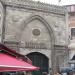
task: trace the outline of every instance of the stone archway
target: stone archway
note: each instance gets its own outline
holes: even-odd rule
[[[38,28],[39,25],[36,25],[36,24],[41,24],[42,27],[45,28],[42,30],[41,28],[41,31],[43,32],[43,30],[45,30],[46,29],[46,31],[44,31],[45,32],[47,31],[47,34],[44,36],[44,40],[46,38],[47,41],[50,43],[51,46],[50,48],[47,48],[51,50],[51,54],[50,57],[51,57],[52,71],[54,71],[56,68],[55,68],[56,66],[55,65],[56,62],[55,62],[55,50],[54,50],[54,44],[55,44],[55,35],[54,35],[54,32],[52,28],[51,25],[48,24],[48,22],[42,17],[38,15],[30,16],[29,18],[27,18],[27,20],[24,20],[20,23],[22,26],[21,26],[21,32],[19,33],[20,36],[19,37],[20,38],[20,42],[22,40],[23,43],[25,40],[26,39],[26,41],[30,41],[30,40],[33,40],[30,37],[33,37],[30,33],[31,33],[31,30],[33,30],[31,28],[33,28],[32,26],[34,25],[34,27],[36,26],[36,28],[34,28],[34,30],[38,31],[38,34],[35,33],[33,33],[36,34],[36,36],[34,36],[35,39],[37,35],[39,35],[39,31],[36,28]],[[30,29],[31,29],[29,32],[28,29],[25,28],[29,25],[30,26]],[[30,42],[30,44],[28,42],[27,45],[29,44],[30,45],[32,43]],[[25,30],[27,30],[28,32],[27,34]],[[33,48],[30,46],[29,48]],[[48,39],[50,39],[50,42],[49,41]],[[49,37],[48,39],[46,37]],[[33,43],[33,44],[36,44],[36,43]],[[46,43],[43,41],[44,43]],[[36,46],[35,48],[37,48]],[[29,40],[28,40],[29,37]],[[26,37],[28,37],[26,38]],[[36,39],[35,40],[36,41]],[[37,22],[36,21],[37,21]],[[36,22],[36,23],[35,22]],[[39,27],[40,28],[40,27]],[[24,34],[25,33],[25,34]],[[48,34],[48,35],[47,35]],[[29,35],[29,36],[28,36]],[[31,36],[30,36],[31,35]],[[34,42],[34,41],[33,41]],[[40,41],[39,41],[40,42]],[[36,51],[35,52],[36,52]]]
[[[33,63],[33,65],[40,67],[40,70],[32,73],[34,74],[32,75],[40,75],[44,72],[47,72],[48,74],[49,70],[48,72],[49,68],[49,59],[44,55],[38,52],[33,52],[28,54],[27,53],[27,57],[29,57]]]

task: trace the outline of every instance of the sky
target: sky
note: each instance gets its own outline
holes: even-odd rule
[[[75,4],[75,0],[62,0],[60,1],[62,2],[58,2],[61,0],[34,0],[35,1],[39,1],[44,2],[49,4],[62,5],[68,5]]]

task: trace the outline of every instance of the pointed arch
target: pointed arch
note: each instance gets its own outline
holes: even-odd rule
[[[49,59],[49,63],[54,64],[52,65],[52,69],[54,66],[53,65],[55,64],[54,60],[55,62],[55,51],[54,47],[56,39],[54,38],[56,38],[53,30],[52,25],[50,25],[50,22],[54,23],[52,22],[54,21],[50,21],[49,24],[44,17],[39,15],[33,15],[27,18],[28,19],[23,19],[20,24],[21,26],[21,31],[24,31],[27,25],[33,21],[35,20],[39,20],[42,24],[43,22],[43,24],[46,28],[48,31],[51,41],[50,40],[51,45],[51,49],[50,47],[51,53],[51,62]],[[20,38],[23,34],[22,33],[24,32],[21,32],[20,34]],[[49,66],[48,66],[49,68],[51,67]],[[48,63],[48,65],[49,65],[49,64]],[[47,70],[48,70],[48,69],[47,68]]]
[[[42,17],[38,15],[34,15],[27,18],[27,19],[22,21],[21,24],[22,25],[23,25],[21,29],[21,30],[22,31],[24,30],[25,26],[26,26],[31,22],[35,20],[38,20],[43,23],[43,24],[47,29],[52,40],[51,41],[52,45],[54,45],[55,41],[55,37],[54,32],[51,26],[52,25],[48,25],[50,24]],[[22,33],[23,32],[21,32],[21,34],[22,36]]]
[[[46,58],[49,59],[48,56],[47,56],[44,54],[40,52],[31,52],[25,55],[35,54],[38,54],[42,55]]]

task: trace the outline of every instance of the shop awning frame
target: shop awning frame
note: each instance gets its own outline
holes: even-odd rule
[[[25,58],[22,59],[23,56],[24,58],[24,55],[22,55],[14,51],[13,51],[2,44],[0,44],[0,51],[1,49],[0,56],[0,72],[13,71],[28,71],[39,70],[39,67],[33,66],[30,62],[30,64],[27,62],[25,62],[27,61],[23,59]]]

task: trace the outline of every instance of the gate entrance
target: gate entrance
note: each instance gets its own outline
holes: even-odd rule
[[[42,75],[43,72],[47,72],[48,74],[49,64],[49,60],[46,56],[42,54],[37,52],[34,52],[27,55],[27,57],[28,57],[32,60],[33,64],[34,65],[40,67],[40,70],[39,71],[35,71],[34,70],[33,75]]]

